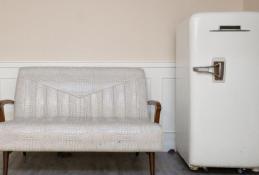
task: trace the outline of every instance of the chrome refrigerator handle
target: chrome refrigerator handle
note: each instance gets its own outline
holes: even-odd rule
[[[214,75],[214,79],[217,80],[222,80],[224,79],[224,75],[225,63],[224,61],[215,61],[214,60],[213,65],[209,66],[197,67],[193,67],[193,71],[196,72],[201,73],[205,73]]]

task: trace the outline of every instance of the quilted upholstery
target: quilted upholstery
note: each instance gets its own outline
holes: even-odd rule
[[[147,111],[147,95],[144,71],[140,69],[130,68],[104,68],[62,67],[32,67],[28,68],[21,68],[17,80],[15,100],[15,111],[14,120],[0,123],[0,151],[109,151],[120,152],[141,151],[150,152],[162,150],[162,130],[160,125],[152,122]]]
[[[143,70],[130,68],[92,68],[46,67],[33,68],[21,68],[16,86],[15,107],[15,118],[25,118],[58,117],[119,117],[123,118],[127,117],[142,118],[147,118],[147,99],[145,77]]]
[[[22,151],[26,150],[33,151],[106,151],[126,152],[145,151],[157,151],[161,150],[162,144],[161,132],[161,127],[157,124],[148,121],[132,119],[106,118],[94,118],[90,119],[78,118],[60,118],[34,119],[30,120],[26,119],[18,119],[15,121],[10,121],[0,124],[0,150],[5,151],[11,150],[14,151]]]

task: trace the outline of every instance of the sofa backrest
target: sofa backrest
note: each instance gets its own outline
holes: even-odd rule
[[[14,118],[40,118],[44,117],[48,118],[57,117],[80,117],[91,118],[98,117],[133,118],[148,119],[147,108],[147,96],[145,75],[143,69],[133,68],[97,68],[75,67],[26,67],[20,69],[17,81],[15,97],[15,111]]]

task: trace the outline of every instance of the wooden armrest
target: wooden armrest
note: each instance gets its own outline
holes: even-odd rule
[[[0,106],[4,106],[6,104],[14,104],[14,101],[12,100],[0,100]]]
[[[148,103],[148,105],[152,105],[155,106],[154,122],[157,123],[161,122],[160,121],[160,114],[162,107],[161,108],[161,103],[158,101],[150,100],[146,103]]]
[[[14,104],[14,101],[12,100],[0,100],[0,122],[4,122],[5,121],[4,106],[4,105],[9,104]]]

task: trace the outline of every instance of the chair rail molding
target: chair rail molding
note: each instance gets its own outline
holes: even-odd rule
[[[69,61],[64,61],[60,60],[56,61],[51,60],[43,61],[23,60],[25,61],[0,61],[0,99],[14,99],[16,82],[17,75],[20,67],[33,67],[35,66],[39,67],[44,66],[67,66],[71,67],[75,66],[88,67],[136,67],[143,68],[145,72],[147,78],[148,98],[154,100],[160,101],[162,105],[161,118],[160,122],[163,128],[164,134],[164,151],[168,151],[171,149],[175,149],[175,83],[175,62],[168,60],[131,60],[127,61],[115,60],[93,60],[87,61],[83,60]],[[5,108],[7,121],[13,119],[13,108],[11,105],[7,105]]]

